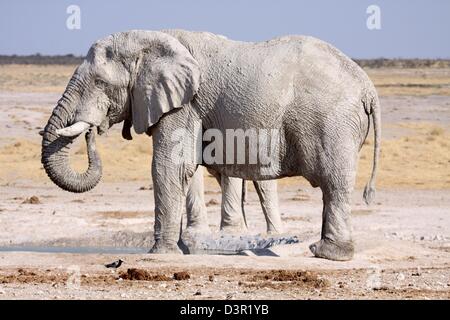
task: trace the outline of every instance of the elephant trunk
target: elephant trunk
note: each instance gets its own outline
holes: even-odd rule
[[[62,129],[71,124],[75,115],[75,104],[73,103],[75,94],[74,90],[71,90],[71,83],[54,109],[52,114],[48,121],[43,133],[41,161],[47,174],[52,181],[61,188],[67,191],[79,193],[88,191],[95,187],[101,179],[102,171],[101,160],[96,150],[95,143],[95,133],[91,130],[86,133],[86,137],[88,160],[88,167],[86,171],[82,173],[78,173],[71,168],[69,158],[69,148],[76,137],[67,137],[56,134],[56,130]]]

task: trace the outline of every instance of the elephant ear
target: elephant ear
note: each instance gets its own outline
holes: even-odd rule
[[[131,98],[132,118],[134,129],[138,134],[145,132],[152,126],[157,123],[164,114],[188,104],[192,100],[198,89],[200,80],[200,73],[198,64],[187,49],[175,38],[165,35],[158,38],[150,43],[148,47],[142,50],[136,61],[136,73],[134,83],[131,89]]]

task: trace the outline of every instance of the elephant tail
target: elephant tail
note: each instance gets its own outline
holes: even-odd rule
[[[380,106],[379,100],[376,91],[364,104],[365,110],[367,114],[372,116],[372,120],[374,128],[374,148],[373,163],[372,172],[369,181],[365,187],[363,195],[366,204],[371,204],[375,197],[375,182],[376,178],[377,166],[379,160],[380,152],[381,127]]]

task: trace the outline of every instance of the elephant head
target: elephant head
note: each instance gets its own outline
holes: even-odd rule
[[[65,190],[73,192],[85,192],[96,186],[100,180],[102,169],[100,158],[96,150],[93,129],[97,128],[99,134],[106,132],[113,124],[125,121],[123,136],[130,139],[129,130],[132,124],[137,134],[148,131],[165,114],[190,102],[198,89],[200,78],[198,63],[186,48],[176,39],[162,32],[138,31],[130,31],[115,34],[98,41],[91,47],[85,60],[75,71],[62,97],[58,102],[43,132],[42,151],[41,160],[47,174],[54,183]],[[89,165],[85,173],[77,173],[70,167],[68,150],[75,137],[88,130],[86,137]]]

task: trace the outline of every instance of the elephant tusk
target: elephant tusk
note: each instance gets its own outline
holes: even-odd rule
[[[80,121],[68,127],[56,130],[56,134],[61,135],[59,136],[71,137],[76,136],[80,134],[90,128],[91,126],[90,124],[83,121]]]

